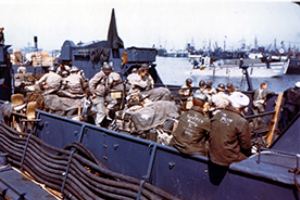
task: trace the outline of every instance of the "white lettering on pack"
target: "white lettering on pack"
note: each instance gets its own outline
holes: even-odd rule
[[[227,126],[229,126],[233,121],[233,119],[229,118],[226,113],[222,113],[222,118],[221,116],[220,122],[226,125]]]

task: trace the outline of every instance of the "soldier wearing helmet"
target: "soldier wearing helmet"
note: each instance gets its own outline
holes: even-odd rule
[[[216,109],[221,108],[225,108],[229,105],[229,101],[228,97],[230,97],[225,93],[225,89],[226,89],[224,84],[223,83],[219,83],[216,89],[216,94],[213,94],[211,98],[212,103],[213,105]]]
[[[71,68],[70,67],[70,66],[63,64],[62,64],[57,68],[56,73],[63,77],[67,77],[70,73]]]
[[[204,80],[200,80],[199,83],[199,92],[202,93],[203,93],[206,88],[206,82]]]
[[[124,93],[125,87],[123,83],[123,81],[120,74],[116,72],[111,72],[108,77],[108,81],[109,93],[106,97],[107,107],[109,110],[113,110],[118,109],[118,106],[121,105],[123,99],[125,95]]]
[[[226,86],[226,92],[229,96],[230,95],[234,92],[236,91],[235,86],[231,83],[227,83]]]
[[[216,112],[211,121],[211,131],[209,137],[209,158],[210,156],[209,172],[212,183],[218,185],[221,181],[225,175],[229,165],[234,162],[240,161],[244,159],[251,154],[251,139],[249,125],[248,121],[244,117],[242,113],[244,109],[249,105],[250,99],[244,94],[239,92],[235,92],[229,96],[230,105],[224,109],[220,109]]]
[[[187,97],[192,95],[192,88],[193,80],[191,78],[187,78],[185,81],[185,84],[181,86],[181,90],[180,88],[179,93],[180,96],[184,96]]]
[[[130,85],[130,91],[133,91],[129,93],[132,93],[141,92],[150,90],[154,88],[154,81],[150,74],[149,73],[149,66],[146,64],[142,64],[138,70],[137,69],[137,73],[135,72],[134,72],[129,76],[128,77],[128,82]]]
[[[79,69],[75,66],[73,66],[70,70],[70,75],[65,78],[63,82],[63,88],[62,92],[69,97],[74,98],[79,97],[83,97],[84,93],[84,80],[82,76],[78,73],[79,71]]]
[[[137,70],[133,69],[132,72],[127,78],[129,88],[128,97],[129,98],[133,95],[139,94],[142,92],[146,92],[154,88],[154,81],[150,74],[149,73],[149,66],[146,64],[142,64]]]
[[[210,120],[203,110],[204,105],[207,100],[207,96],[201,93],[195,93],[193,96],[193,105],[191,109],[185,113],[181,115],[178,125],[176,129],[173,134],[174,136],[171,141],[171,145],[172,145],[181,152],[187,154],[193,155],[196,154],[207,155],[208,149],[208,143],[207,145],[208,138],[208,134],[210,130]]]
[[[149,72],[149,65],[144,63],[145,64],[140,65],[142,66],[140,67],[138,72],[142,79],[144,81],[148,84],[147,85],[145,89],[145,91],[147,91],[154,88],[154,81],[152,77]]]
[[[97,126],[101,126],[102,121],[103,121],[107,114],[105,104],[105,98],[109,91],[109,85],[108,80],[109,76],[113,71],[113,70],[112,66],[105,62],[102,67],[100,72],[96,73],[91,79],[89,82],[89,88],[91,95],[92,93],[92,98],[93,108],[96,113],[95,120],[96,127]]]
[[[213,82],[210,80],[209,79],[206,83],[206,87],[204,91],[205,94],[209,96],[207,97],[210,97],[217,92],[216,91],[216,90],[213,86]]]
[[[187,78],[184,85],[182,85],[178,92],[178,93],[180,97],[181,102],[180,103],[182,112],[183,111],[190,109],[192,105],[192,99],[190,98],[192,95],[192,88],[193,80],[191,78]]]
[[[52,94],[57,92],[61,87],[62,81],[62,77],[56,73],[54,67],[50,67],[49,70],[49,72],[45,74],[36,82],[44,92],[43,94]]]

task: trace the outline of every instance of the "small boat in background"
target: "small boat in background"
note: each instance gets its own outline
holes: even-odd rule
[[[196,69],[193,67],[191,75],[196,76],[223,77],[241,77],[243,73],[243,69],[240,68],[240,59],[230,59],[228,60],[219,60],[214,62],[210,65],[202,65]],[[264,78],[279,77],[286,74],[289,64],[289,59],[284,61],[272,62],[267,63],[259,61],[261,59],[247,59],[243,61],[243,66],[248,66],[248,72],[251,77]]]

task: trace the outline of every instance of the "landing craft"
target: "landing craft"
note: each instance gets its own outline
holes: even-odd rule
[[[181,154],[172,147],[161,145],[151,141],[137,138],[127,134],[93,126],[85,123],[72,120],[39,110],[34,120],[35,128],[25,133],[18,133],[3,123],[0,124],[0,150],[5,153],[9,163],[38,182],[53,190],[60,191],[62,196],[66,199],[94,199],[98,198],[109,199],[158,199],[189,199],[193,200],[206,199],[288,199],[298,200],[300,193],[299,187],[300,179],[299,175],[300,165],[300,147],[297,143],[300,139],[298,132],[300,128],[300,115],[298,114],[293,121],[273,143],[268,149],[262,149],[244,161],[232,164],[224,179],[219,186],[213,185],[210,181],[208,174],[208,158],[204,156],[195,156],[191,157]],[[113,62],[116,70],[125,76],[130,68],[141,62],[155,62],[151,49],[131,48],[124,49],[117,37],[112,37],[118,40],[115,44],[105,41],[97,43],[82,45],[75,45],[71,42],[65,42],[62,48],[61,62],[69,62],[80,67],[90,76],[100,68],[102,61],[92,62],[92,51],[96,49],[101,50],[107,50],[107,57],[105,61]],[[1,195],[6,199],[10,198],[37,199],[32,194],[39,194],[38,199],[48,199],[41,189],[19,178],[11,181],[10,177],[17,176],[9,166],[4,170],[0,170],[0,187]],[[128,54],[128,58],[121,64],[124,51]],[[10,66],[7,60],[3,60],[6,68],[10,71]],[[155,83],[161,83],[158,75]],[[20,183],[25,184],[29,187],[20,187]],[[274,106],[267,111],[273,112]],[[179,87],[173,86],[174,91]],[[7,80],[12,78],[6,75]]]

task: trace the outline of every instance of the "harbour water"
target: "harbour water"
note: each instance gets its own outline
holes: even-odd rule
[[[189,62],[187,58],[158,57],[156,63],[158,72],[164,84],[178,85],[182,85],[187,77],[193,79],[193,86],[197,86],[201,78],[196,76],[191,76],[192,66]],[[258,88],[261,82],[267,82],[271,91],[277,92],[281,92],[285,90],[290,87],[294,87],[295,82],[300,81],[300,75],[285,75],[281,77],[271,78],[251,78],[254,89]],[[214,79],[207,77],[205,80],[211,79],[216,87],[220,83],[226,83],[230,82],[234,84],[238,88],[242,90],[247,89],[247,84],[245,78],[241,73],[241,77],[215,77]]]

